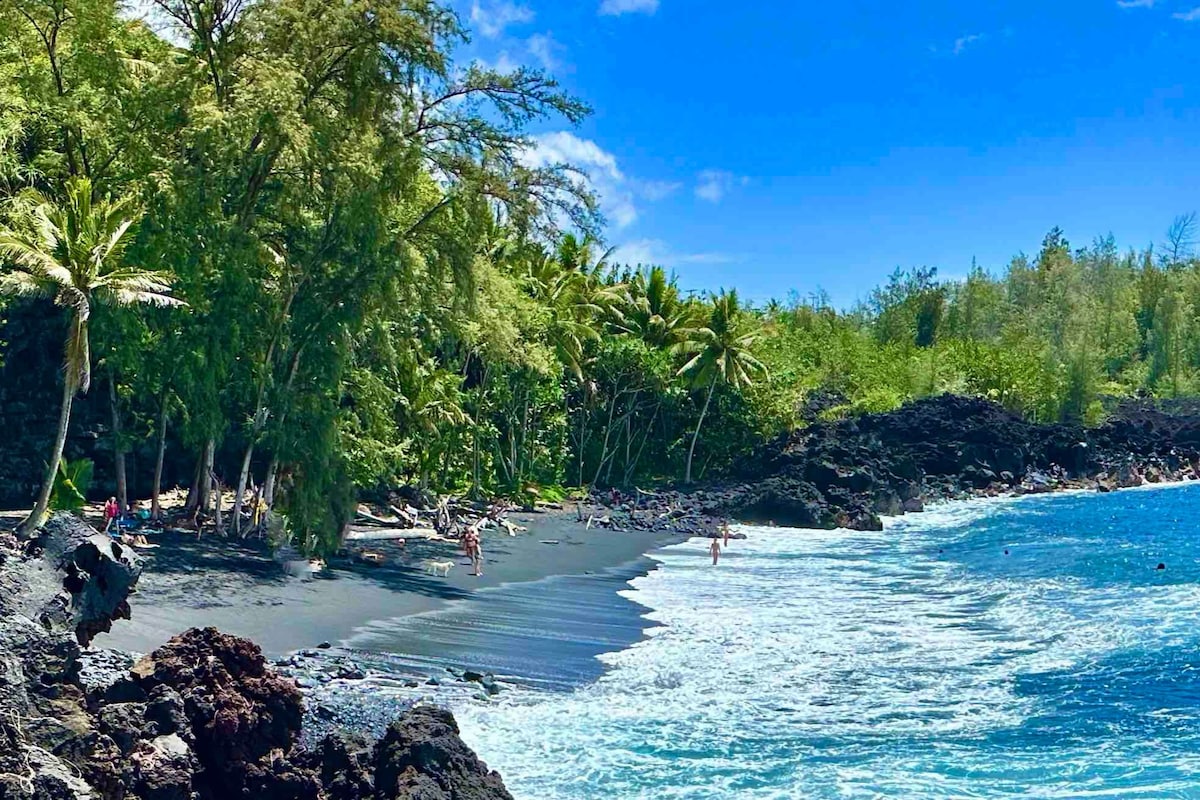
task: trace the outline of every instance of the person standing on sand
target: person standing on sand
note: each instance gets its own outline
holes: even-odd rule
[[[463,550],[471,562],[473,569],[471,575],[477,577],[482,575],[482,558],[481,541],[478,522],[467,527],[465,530],[462,541]]]
[[[721,550],[721,543],[719,538],[713,538],[709,549],[713,560],[712,562],[715,567],[718,563]]]
[[[477,577],[482,576],[482,553],[481,538],[479,529],[473,526],[470,531],[470,542],[471,549],[470,556],[474,570],[472,575]]]
[[[115,497],[110,497],[106,502],[104,506],[104,510],[105,526],[104,531],[106,534],[120,515],[120,509]]]

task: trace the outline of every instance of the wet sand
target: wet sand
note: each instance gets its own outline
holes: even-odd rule
[[[493,530],[484,533],[484,576],[472,577],[469,563],[454,543],[413,540],[405,542],[354,542],[355,547],[383,552],[389,559],[382,567],[336,560],[310,580],[292,577],[264,549],[225,540],[175,533],[154,534],[151,539],[161,547],[142,552],[146,565],[136,593],[130,600],[133,619],[116,623],[111,633],[97,637],[94,646],[148,652],[185,628],[210,626],[254,640],[272,657],[327,642],[348,647],[374,622],[427,614],[476,597],[480,590],[538,581],[555,576],[584,576],[650,567],[644,554],[684,538],[678,534],[586,529],[565,511],[509,517],[530,530],[513,536]],[[423,561],[454,561],[450,574],[444,578],[425,573]]]

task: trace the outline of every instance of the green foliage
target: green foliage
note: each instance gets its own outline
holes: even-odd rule
[[[94,465],[90,459],[78,459],[71,462],[64,458],[59,463],[49,500],[49,509],[57,511],[79,511],[83,509],[92,481]]]
[[[637,485],[718,475],[761,443],[810,419],[800,409],[815,391],[842,398],[824,417],[890,410],[910,399],[946,391],[983,395],[1034,419],[1099,421],[1110,399],[1144,390],[1171,397],[1200,389],[1200,266],[1190,252],[1192,217],[1176,220],[1162,249],[1119,254],[1110,236],[1076,251],[1055,228],[1032,258],[1019,255],[995,275],[973,263],[963,280],[940,280],[936,269],[897,270],[860,308],[839,312],[818,292],[809,301],[749,307],[733,292],[689,298],[662,265],[615,265],[600,243],[602,220],[572,165],[543,163],[528,147],[535,122],[579,122],[588,110],[539,70],[458,69],[451,57],[467,33],[448,3],[162,0],[157,4],[173,22],[169,39],[120,16],[113,0],[13,0],[0,6],[0,288],[27,298],[47,298],[75,312],[66,338],[68,397],[86,385],[95,361],[116,384],[126,447],[142,447],[166,423],[169,441],[197,464],[197,496],[208,486],[205,452],[226,487],[272,486],[271,532],[315,551],[335,548],[359,491],[413,483],[429,490],[556,500],[566,487]]]

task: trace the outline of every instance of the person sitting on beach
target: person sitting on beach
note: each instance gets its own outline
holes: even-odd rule
[[[143,506],[142,502],[139,500],[133,502],[131,509],[133,516],[137,519],[139,523],[144,523],[149,521],[150,517],[150,511]]]
[[[721,543],[719,538],[712,538],[709,550],[712,556],[712,562],[715,567],[718,563],[721,550]]]
[[[152,545],[148,540],[146,536],[141,534],[126,533],[119,536],[119,541],[123,544],[134,547],[145,548],[157,547],[157,545]]]

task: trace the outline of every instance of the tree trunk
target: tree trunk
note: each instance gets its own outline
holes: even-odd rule
[[[210,471],[209,475],[215,491],[213,492],[215,501],[214,508],[214,523],[216,532],[221,535],[225,534],[222,513],[222,501],[223,487],[221,481]]]
[[[577,486],[582,489],[583,485],[585,436],[586,424],[586,408],[581,400],[578,446],[578,465]]]
[[[203,458],[202,476],[200,487],[200,502],[199,507],[204,513],[208,511],[212,500],[214,483],[215,439],[209,438],[206,443]],[[220,491],[219,486],[216,493],[218,506],[220,501]]]
[[[705,402],[692,437],[686,464],[685,477],[684,483],[689,485],[692,481],[692,469],[694,453],[699,434],[715,389],[716,381],[715,376],[710,385],[707,393]]]
[[[124,446],[122,441],[120,412],[115,377],[110,370],[108,384],[112,426],[112,435],[116,484],[116,495],[118,504],[123,513],[128,507],[128,489]]]
[[[268,509],[275,509],[275,487],[276,477],[280,468],[280,452],[271,454],[271,461],[266,468],[266,476],[263,482],[263,491],[262,498]],[[302,343],[292,358],[292,365],[288,372],[288,383],[283,386],[283,394],[285,398],[292,393],[292,387],[295,383],[296,375],[300,368],[300,355],[305,352]],[[288,405],[284,405],[278,420],[278,428],[283,428],[283,424],[288,418]],[[258,505],[257,498],[253,504]]]
[[[269,509],[274,507],[274,498],[279,467],[279,459],[277,455],[272,458],[267,471],[263,489],[263,499]]]
[[[161,507],[160,500],[162,476],[165,456],[168,408],[168,394],[164,388],[160,401],[160,410],[157,448],[151,500],[151,518],[156,521],[161,519]]]
[[[20,527],[21,534],[28,535],[44,524],[46,520],[50,497],[62,457],[69,425],[74,394],[74,389],[71,379],[64,375],[64,388],[57,434],[44,481],[34,508],[30,514],[23,522]]]
[[[234,533],[239,535],[241,531],[241,513],[243,505],[243,497],[247,487],[252,459],[257,439],[265,425],[266,416],[266,410],[260,406],[257,410],[252,427],[251,436],[244,453],[235,492],[232,512]]]
[[[616,406],[620,396],[619,390],[612,399],[609,408],[608,418],[605,427],[605,433],[602,443],[602,447],[598,464],[592,483],[593,487],[599,484],[600,477],[606,462],[613,418]]]
[[[629,485],[632,481],[633,477],[646,445],[650,439],[653,431],[653,427],[662,404],[661,398],[657,403],[644,436],[631,464],[627,464],[624,480],[624,485]]]

